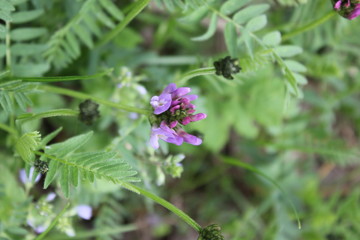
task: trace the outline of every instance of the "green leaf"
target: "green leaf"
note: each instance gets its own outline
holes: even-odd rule
[[[110,14],[119,21],[123,20],[124,19],[124,15],[118,7],[110,0],[100,0],[100,3],[108,12]]]
[[[41,140],[41,136],[39,132],[37,131],[33,131],[35,132],[30,132],[25,134],[18,139],[15,146],[15,150],[26,163],[31,164],[35,161],[35,157],[34,151],[36,151],[40,145]]]
[[[281,57],[285,57],[284,58],[288,57],[292,57],[299,54],[303,52],[302,48],[298,46],[288,45],[283,45],[275,48],[275,52]]]
[[[0,91],[0,104],[7,114],[8,113],[13,113],[14,111],[13,105],[10,97],[8,93],[9,92],[4,91]]]
[[[65,197],[68,198],[70,194],[70,190],[69,183],[70,183],[69,178],[69,169],[68,165],[64,164],[60,167],[59,171],[61,172],[60,177],[60,185],[61,189],[64,194]]]
[[[271,32],[267,34],[263,37],[263,42],[265,45],[272,46],[276,46],[280,44],[281,42],[281,33],[278,31],[275,31]]]
[[[11,54],[15,56],[28,56],[33,55],[40,54],[46,49],[46,45],[42,44],[16,43],[11,47]]]
[[[50,145],[45,151],[47,154],[54,155],[60,158],[69,155],[89,141],[89,140],[93,134],[92,130],[90,132],[70,138],[63,142]]]
[[[0,8],[3,10],[10,11],[14,11],[15,9],[11,2],[12,1],[6,0],[0,0],[0,6],[1,6]]]
[[[259,16],[254,18],[249,21],[246,25],[247,30],[249,30],[251,32],[255,32],[265,27],[267,23],[267,17],[265,15],[261,15]]]
[[[260,15],[269,9],[269,4],[256,4],[258,5],[253,5],[246,8],[238,12],[234,15],[233,20],[239,24],[242,24],[246,22],[250,19],[256,16]]]
[[[92,38],[90,34],[83,26],[79,25],[74,25],[73,30],[74,28],[75,33],[76,33],[80,40],[82,40],[84,44],[85,44],[90,48],[94,47],[93,46],[93,43]]]
[[[115,23],[104,13],[102,11],[98,11],[96,10],[98,9],[94,10],[94,13],[98,20],[104,24],[106,26],[110,28],[114,28],[115,27]]]
[[[307,70],[307,68],[302,64],[296,61],[292,60],[285,60],[284,62],[288,67],[291,71],[298,72],[306,72]]]
[[[59,128],[49,134],[42,139],[41,143],[41,147],[44,148],[45,148],[46,145],[53,139],[62,131],[63,127],[59,127]]]
[[[51,160],[49,164],[49,169],[46,175],[46,177],[44,183],[44,189],[47,189],[48,187],[53,181],[54,180],[60,164],[60,162],[53,160]]]
[[[220,9],[220,12],[226,15],[229,15],[235,12],[249,2],[251,0],[229,0],[222,5]]]
[[[44,28],[38,28],[32,27],[34,28],[27,27],[29,28],[18,28],[12,31],[11,32],[11,36],[12,40],[17,41],[26,41],[35,39],[44,35],[48,31]]]
[[[226,45],[229,52],[231,56],[236,57],[234,56],[238,56],[237,41],[237,36],[236,27],[231,23],[227,23],[225,27],[225,31],[224,33]]]
[[[213,13],[211,17],[211,18],[207,32],[200,36],[192,38],[191,40],[196,41],[203,41],[207,40],[213,36],[215,34],[217,25],[217,14],[215,13]]]
[[[37,9],[35,10],[27,11],[23,11],[17,12],[12,14],[12,19],[13,17],[12,23],[18,23],[16,24],[25,23],[31,21],[37,18],[43,14],[44,12],[44,10],[42,9]]]
[[[49,63],[41,63],[35,64],[37,63],[32,63],[20,64],[20,63],[13,66],[13,74],[19,77],[41,76],[42,75],[50,69],[50,67]]]
[[[32,103],[30,99],[23,93],[21,92],[15,92],[14,95],[15,99],[17,103],[21,109],[22,111],[26,111],[27,110],[27,106],[30,106]]]
[[[0,10],[0,19],[1,19],[7,22],[11,22],[12,20],[12,18],[9,11]]]

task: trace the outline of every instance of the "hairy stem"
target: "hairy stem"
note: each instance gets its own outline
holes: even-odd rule
[[[12,79],[20,79],[24,82],[57,82],[68,81],[79,80],[94,79],[105,75],[113,71],[113,69],[108,69],[106,70],[92,75],[78,76],[65,76],[45,77],[12,77]]]
[[[0,123],[0,129],[1,129],[11,134],[17,135],[17,131],[13,128],[6,125],[2,123]]]
[[[90,99],[98,103],[111,107],[130,112],[133,112],[141,114],[147,115],[151,113],[149,110],[139,108],[126,105],[118,103],[111,102],[111,101],[100,98],[87,94],[76,91],[54,86],[44,85],[42,85],[38,87],[38,88],[47,92],[50,92],[64,95],[69,96],[76,98],[85,100],[86,99]]]
[[[202,228],[199,224],[184,212],[176,207],[174,205],[160,197],[153,194],[144,189],[130,183],[124,183],[124,187],[137,190],[140,194],[151,199],[157,203],[161,205],[175,214],[179,217],[195,230],[198,232],[200,232]]]
[[[139,13],[149,4],[150,0],[140,0],[136,2],[133,7],[129,13],[124,19],[118,26],[108,33],[98,42],[97,47],[101,46],[107,43],[117,36]]]
[[[5,40],[6,48],[6,68],[11,71],[11,51],[10,47],[11,43],[10,32],[10,22],[6,21],[6,36]]]
[[[99,230],[88,231],[78,232],[77,231],[76,236],[71,237],[59,236],[51,236],[51,239],[54,240],[75,239],[88,239],[94,237],[106,236],[114,234],[118,234],[117,235],[121,233],[133,231],[137,229],[137,226],[134,224],[129,224],[127,225],[122,225],[117,227],[107,228],[103,228]]]
[[[62,216],[70,205],[69,201],[61,211],[55,218],[47,229],[34,240],[40,240],[44,238],[51,230],[57,223]]]
[[[216,71],[214,67],[209,67],[207,68],[202,68],[193,70],[188,72],[184,74],[178,82],[180,86],[181,85],[184,84],[186,81],[192,78],[199,76],[206,75],[210,75],[215,74]]]
[[[294,30],[284,35],[283,34],[282,41],[283,41],[287,40],[293,37],[302,33],[310,30],[325,22],[330,19],[337,14],[335,11],[331,11],[322,17],[305,25]]]

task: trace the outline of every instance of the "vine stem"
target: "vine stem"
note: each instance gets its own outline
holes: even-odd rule
[[[113,70],[112,68],[92,75],[78,76],[65,76],[45,77],[13,77],[10,79],[20,79],[24,82],[60,82],[67,81],[80,80],[93,79],[109,74],[107,73],[111,73]]]
[[[96,46],[97,47],[101,46],[107,43],[117,36],[139,13],[149,4],[150,0],[140,0],[135,3],[134,4],[133,8],[131,9],[129,13],[124,19],[118,26],[108,33],[100,40]]]
[[[11,51],[10,47],[11,43],[10,32],[10,22],[6,21],[6,37],[5,41],[6,47],[6,68],[11,71]]]
[[[70,202],[68,202],[61,211],[55,218],[47,229],[34,240],[40,240],[44,238],[51,230],[57,223],[62,216],[70,205]]]
[[[299,34],[310,30],[325,22],[330,19],[338,13],[335,11],[331,11],[322,17],[301,27],[282,36],[282,41],[284,41],[290,39],[290,38]]]
[[[17,135],[17,131],[13,128],[6,125],[2,123],[0,123],[0,129],[1,129],[11,134],[16,135]]]
[[[199,234],[202,229],[202,227],[194,220],[184,212],[176,207],[174,205],[160,197],[142,188],[127,182],[123,183],[122,186],[130,190],[135,189],[140,194],[151,199],[162,206],[169,210],[179,217],[195,230],[196,230]]]
[[[205,68],[202,68],[193,70],[188,72],[184,74],[178,82],[179,84],[180,85],[184,84],[186,81],[190,79],[198,76],[207,75],[215,74],[216,71],[214,67],[209,67]]]
[[[52,86],[46,85],[41,85],[37,88],[48,92],[50,92],[65,95],[84,100],[86,99],[90,99],[98,103],[111,107],[130,112],[133,112],[141,114],[147,115],[151,113],[149,110],[139,108],[126,105],[118,103],[111,102],[111,101],[100,98],[87,94],[59,87]]]

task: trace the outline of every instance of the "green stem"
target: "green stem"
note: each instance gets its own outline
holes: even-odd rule
[[[202,230],[202,227],[194,220],[192,218],[169,202],[160,197],[159,197],[144,189],[130,183],[124,183],[124,185],[123,186],[128,188],[129,189],[133,189],[137,190],[140,194],[149,198],[161,205],[175,214],[183,220],[196,231],[199,232]]]
[[[288,196],[285,191],[276,181],[269,177],[265,174],[249,164],[242,162],[237,159],[231,157],[225,156],[222,157],[223,162],[228,164],[240,167],[251,171],[261,176],[272,183],[272,184],[278,188],[285,197],[288,202],[290,205],[294,213],[297,220],[299,230],[300,228],[301,230],[301,223],[299,218],[298,213],[294,205]]]
[[[129,224],[129,225],[120,226],[113,228],[108,228],[97,230],[81,232],[77,232],[76,234],[77,235],[73,237],[55,236],[51,236],[51,239],[54,240],[75,239],[89,239],[93,237],[105,236],[115,234],[119,234],[121,233],[133,231],[137,229],[137,226],[133,224]]]
[[[6,37],[5,41],[6,47],[6,68],[11,71],[11,51],[10,47],[11,43],[10,32],[10,22],[7,21],[6,24]]]
[[[28,113],[22,114],[17,117],[17,120],[28,121],[38,119],[53,117],[66,116],[70,116],[74,117],[79,115],[79,111],[78,110],[66,109],[53,109],[55,110],[50,110],[45,112],[37,113]]]
[[[24,82],[57,82],[68,81],[79,80],[92,79],[100,77],[105,75],[113,71],[113,69],[108,69],[106,70],[92,75],[78,76],[65,76],[45,77],[31,77],[27,78],[19,77],[12,77],[12,79],[20,79]]]
[[[135,3],[134,2],[134,6],[129,13],[124,19],[118,26],[108,33],[100,40],[96,46],[98,47],[103,45],[107,43],[117,36],[139,13],[149,4],[150,0],[140,0]]]
[[[69,201],[61,211],[55,218],[47,229],[34,240],[40,240],[44,238],[48,233],[57,223],[62,216],[70,205]]]
[[[13,128],[6,125],[2,123],[0,123],[0,129],[1,129],[11,134],[16,135],[17,135],[17,131]]]
[[[118,103],[116,103],[100,98],[87,94],[63,88],[52,86],[46,85],[42,85],[38,87],[38,88],[47,92],[50,92],[64,95],[69,96],[76,98],[85,100],[86,99],[90,99],[98,103],[111,107],[130,112],[133,112],[141,114],[147,115],[151,113],[149,110],[143,109],[138,108]]]
[[[202,68],[193,70],[188,72],[184,74],[178,82],[180,86],[181,85],[184,84],[186,81],[192,78],[199,76],[206,75],[210,75],[215,74],[216,71],[214,67],[209,67],[207,68]]]
[[[310,30],[325,22],[330,19],[338,13],[334,11],[331,11],[322,17],[303,26],[288,33],[284,35],[283,34],[282,41],[283,41],[287,40],[299,34]]]

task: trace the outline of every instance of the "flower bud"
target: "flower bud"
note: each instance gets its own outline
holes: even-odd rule
[[[100,115],[98,108],[99,106],[100,105],[96,103],[89,99],[88,99],[83,102],[79,104],[80,113],[79,116],[79,120],[83,122],[88,125],[90,125],[101,116]]]
[[[360,0],[332,0],[332,2],[334,10],[338,12],[341,16],[350,20],[354,19],[355,18],[360,15]]]
[[[216,225],[215,223],[204,228],[200,231],[200,236],[199,234],[198,240],[224,240],[224,238],[221,233],[221,229],[220,226]]]
[[[214,66],[216,70],[216,75],[221,75],[225,78],[231,80],[233,79],[232,74],[236,74],[236,73],[240,72],[241,68],[238,64],[238,60],[236,59],[232,59],[230,58],[232,57],[228,56],[224,58],[214,62]]]

